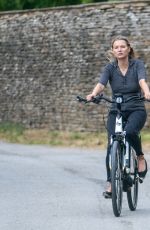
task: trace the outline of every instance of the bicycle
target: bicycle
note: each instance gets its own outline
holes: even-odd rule
[[[110,146],[109,165],[111,172],[112,199],[112,205],[114,214],[117,218],[120,216],[122,209],[123,192],[127,192],[127,197],[129,209],[132,211],[136,210],[138,199],[138,184],[143,182],[143,178],[140,178],[138,174],[138,163],[136,154],[134,150],[126,140],[126,132],[124,131],[124,127],[125,121],[122,115],[121,108],[121,104],[127,102],[131,100],[145,100],[144,98],[137,96],[132,96],[125,100],[124,101],[122,95],[116,95],[113,101],[103,95],[98,95],[89,101],[77,95],[77,99],[79,102],[90,103],[90,102],[98,104],[103,100],[110,103],[115,103],[117,107],[117,111],[115,127],[115,134],[111,136],[110,141]]]

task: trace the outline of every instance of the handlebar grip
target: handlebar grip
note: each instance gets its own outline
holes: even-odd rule
[[[82,102],[88,103],[87,102],[87,100],[81,97],[82,96],[78,96],[76,97],[77,101]]]
[[[87,100],[87,99],[80,97],[82,96],[77,96],[76,98],[78,102],[82,102],[87,103],[94,102],[92,103],[99,104],[103,98],[104,99],[106,100],[103,96],[103,94],[99,94],[101,95],[97,95],[97,96],[92,98],[91,100]]]

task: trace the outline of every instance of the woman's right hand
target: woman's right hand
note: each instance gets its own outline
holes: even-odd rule
[[[92,101],[93,97],[95,97],[95,95],[91,93],[92,94],[87,95],[86,98],[89,102],[91,99]]]
[[[93,97],[95,97],[103,91],[104,87],[105,86],[100,83],[98,83],[93,90],[94,91],[90,94],[86,96],[86,98],[88,101],[92,100]]]

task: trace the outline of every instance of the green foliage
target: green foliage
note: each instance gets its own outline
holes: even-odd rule
[[[30,9],[39,8],[53,7],[58,6],[74,5],[79,4],[84,4],[98,2],[102,2],[107,1],[109,0],[0,0],[0,11],[18,10]]]
[[[5,140],[10,140],[12,142],[19,142],[20,137],[22,136],[25,130],[25,127],[24,129],[23,125],[17,123],[9,122],[2,122],[4,123],[0,123],[0,139]]]
[[[22,135],[25,129],[24,128],[21,124],[9,122],[2,122],[4,123],[0,123],[0,132],[3,133],[11,134],[16,135]]]
[[[10,10],[17,9],[17,1],[7,0],[8,1],[4,0],[0,0],[0,10]]]

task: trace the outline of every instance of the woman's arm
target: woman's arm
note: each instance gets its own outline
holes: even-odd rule
[[[93,90],[91,94],[87,95],[86,99],[88,100],[92,100],[91,99],[99,94],[104,90],[105,86],[103,84],[99,83],[98,83]]]
[[[139,82],[141,88],[144,94],[144,97],[149,100],[150,100],[150,91],[148,85],[145,80],[146,79],[141,79]]]

